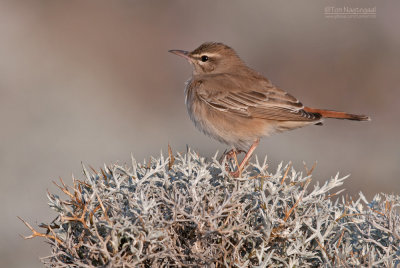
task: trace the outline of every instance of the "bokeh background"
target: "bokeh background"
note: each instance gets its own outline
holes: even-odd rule
[[[291,161],[296,169],[303,170],[303,160],[310,166],[317,160],[314,180],[323,182],[338,173],[352,176],[345,182],[346,194],[356,197],[360,190],[369,198],[379,192],[399,194],[400,130],[400,70],[399,1],[265,1],[185,1],[127,1],[77,1],[1,0],[0,5],[0,190],[0,267],[42,267],[38,257],[49,255],[48,246],[40,239],[24,241],[18,234],[30,235],[29,231],[16,217],[20,216],[35,226],[54,218],[47,205],[46,190],[58,192],[52,181],[61,177],[70,184],[72,174],[81,178],[81,162],[98,168],[105,164],[129,162],[131,153],[139,160],[159,155],[161,149],[166,153],[168,142],[175,151],[185,152],[187,144],[205,156],[210,157],[218,150],[222,153],[227,147],[208,138],[196,130],[186,114],[183,95],[184,83],[191,74],[191,66],[182,59],[168,53],[169,49],[193,49],[205,41],[221,41],[232,46],[247,63],[309,106],[369,114],[374,121],[365,123],[328,119],[323,127],[313,126],[264,139],[256,152],[262,159],[267,153],[270,170],[274,171],[279,163]],[[376,18],[328,19],[323,12],[328,6],[376,7]]]

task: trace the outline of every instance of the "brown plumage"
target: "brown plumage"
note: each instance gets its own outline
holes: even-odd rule
[[[238,176],[257,145],[260,138],[274,133],[297,128],[313,124],[321,124],[323,118],[334,118],[364,121],[370,120],[369,116],[349,114],[342,112],[305,107],[300,101],[288,93],[272,84],[269,80],[250,68],[243,62],[232,48],[221,43],[205,43],[191,52],[179,50],[170,50],[170,52],[186,58],[193,65],[193,76],[186,82],[185,95],[185,100],[188,112],[196,127],[206,134],[224,143],[232,146],[234,150],[249,150],[234,176]]]

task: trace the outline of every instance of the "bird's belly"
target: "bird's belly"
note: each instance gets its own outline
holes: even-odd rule
[[[198,129],[207,135],[221,142],[232,146],[238,149],[247,150],[254,141],[260,137],[268,135],[275,130],[273,129],[269,123],[264,120],[240,116],[224,111],[220,111],[200,101],[196,102],[196,101],[187,106],[190,117]]]

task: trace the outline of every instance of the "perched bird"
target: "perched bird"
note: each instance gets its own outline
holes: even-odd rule
[[[321,125],[324,118],[346,119],[360,121],[370,121],[369,116],[352,114],[344,112],[306,107],[298,100],[290,94],[274,85],[266,78],[246,65],[232,48],[222,43],[206,42],[191,52],[180,50],[168,50],[170,52],[183,57],[189,61],[193,67],[192,77],[187,81],[185,91],[185,101],[190,118],[198,129],[209,136],[232,147],[232,149],[228,154],[229,159],[238,152],[247,152],[243,160],[235,172],[231,172],[231,176],[239,176],[258,144],[260,138],[274,133],[298,128],[309,125]]]

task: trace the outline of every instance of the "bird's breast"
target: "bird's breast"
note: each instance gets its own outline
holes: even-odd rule
[[[185,92],[185,102],[187,109],[190,118],[198,129],[207,134],[211,134],[209,133],[212,132],[210,124],[207,119],[208,118],[207,109],[208,109],[207,104],[201,101],[201,99],[197,96],[196,91],[197,87],[201,82],[189,80],[186,85]]]

